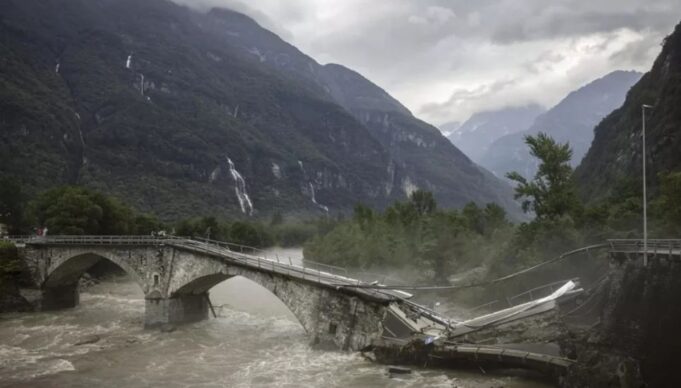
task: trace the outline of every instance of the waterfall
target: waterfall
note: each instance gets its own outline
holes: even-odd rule
[[[230,172],[235,182],[235,189],[236,195],[240,205],[241,209],[244,214],[252,215],[254,208],[251,200],[246,190],[246,183],[244,179],[241,174],[237,171],[233,162],[228,156],[227,159],[229,166]]]
[[[58,75],[60,68],[60,62],[57,62],[55,68],[55,73],[57,73]]]
[[[310,181],[309,185],[311,194],[311,199],[314,204],[323,210],[328,213],[329,212],[329,208],[326,206],[318,203],[316,199],[316,196],[314,187],[312,183]]]
[[[303,165],[303,162],[299,160],[298,159],[298,164],[305,178],[307,179],[307,175]]]
[[[81,146],[81,166],[86,164],[85,149],[85,143],[83,133],[81,128],[79,124],[79,135]],[[80,121],[80,116],[76,113],[77,116]]]
[[[126,63],[126,65],[125,65],[127,69],[130,69],[131,65],[132,55],[131,53],[127,58]]]
[[[209,178],[209,182],[211,183],[213,182],[218,178],[221,171],[220,165],[219,167],[218,165],[210,174]]]
[[[281,169],[279,165],[273,162],[272,163],[272,172],[276,179],[281,179],[282,177]]]
[[[302,173],[303,173],[304,180],[307,181],[310,193],[311,200],[313,203],[315,205],[323,210],[328,213],[329,212],[329,208],[328,207],[317,202],[315,189],[313,183],[309,180],[305,169],[302,161],[298,159],[298,164]]]

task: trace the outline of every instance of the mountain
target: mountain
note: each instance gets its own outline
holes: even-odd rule
[[[647,112],[648,117],[646,121],[647,175],[651,190],[655,190],[657,182],[655,176],[659,173],[681,170],[681,102],[681,24],[678,24],[671,35],[665,39],[661,53],[656,60],[650,72],[646,73],[629,92],[623,105],[606,117],[595,129],[595,136],[591,147],[575,173],[583,196],[591,201],[610,195],[613,188],[625,178],[640,180],[642,162],[641,157],[642,104],[652,105],[655,107]]]
[[[462,123],[458,121],[451,121],[453,122],[449,122],[442,124],[438,127],[445,137],[449,138],[449,136],[453,134],[461,127]]]
[[[530,126],[539,115],[545,112],[544,108],[535,104],[519,107],[511,107],[498,110],[475,113],[457,129],[447,136],[449,140],[476,163],[480,163],[482,156],[485,155],[490,145],[496,140],[506,135],[523,131],[529,128]]]
[[[496,202],[515,210],[509,187],[469,160],[430,125],[419,120],[389,94],[354,71],[332,64],[323,66],[242,14],[218,8],[202,14],[164,0],[5,0],[0,5],[0,174],[20,177],[30,194],[59,184],[78,184],[116,195],[143,211],[151,211],[166,219],[205,214],[232,216],[266,216],[275,212],[303,214],[348,211],[357,201],[380,208],[420,187],[433,192],[440,205],[458,208],[469,201]]]
[[[569,142],[573,151],[572,165],[577,166],[587,151],[593,138],[593,128],[607,115],[622,104],[627,92],[641,77],[640,73],[632,71],[615,71],[580,88],[570,93],[554,107],[538,117],[527,130],[502,137],[491,144],[487,152],[480,160],[480,164],[492,171],[499,176],[503,176],[510,171],[517,171],[526,177],[532,177],[536,171],[536,161],[530,156],[527,145],[523,142],[525,136],[545,132],[561,143]]]

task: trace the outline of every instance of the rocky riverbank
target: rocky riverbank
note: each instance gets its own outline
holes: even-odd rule
[[[5,312],[17,312],[32,311],[32,305],[20,294],[20,286],[26,281],[25,270],[23,263],[19,258],[19,254],[16,246],[12,243],[8,241],[0,241],[0,313]]]
[[[17,282],[13,279],[4,279],[0,284],[0,313],[13,312],[24,312],[33,311],[33,306],[21,295]]]

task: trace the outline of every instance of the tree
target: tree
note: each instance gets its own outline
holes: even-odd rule
[[[483,211],[485,220],[485,230],[489,231],[497,229],[508,224],[508,220],[506,218],[506,211],[502,207],[495,203],[488,203],[485,207]]]
[[[525,212],[534,212],[537,220],[554,219],[567,215],[579,208],[579,204],[574,183],[572,179],[572,169],[569,163],[572,156],[572,151],[568,143],[560,144],[544,133],[540,133],[536,136],[525,136],[525,142],[530,148],[530,154],[541,162],[533,180],[529,181],[516,171],[507,174],[508,178],[518,183],[515,189],[515,199],[522,199],[522,207]]]
[[[65,186],[53,189],[42,193],[28,205],[30,209],[40,226],[46,226],[51,234],[104,234],[121,235],[135,232],[135,212],[131,209],[114,198],[80,187]]]
[[[7,281],[14,278],[16,278],[21,270],[21,262],[16,247],[12,242],[0,241],[0,294],[4,291],[3,289]]]
[[[232,224],[230,230],[230,241],[236,244],[244,245],[250,247],[259,247],[263,245],[260,233],[256,227],[249,223],[237,221]]]
[[[431,214],[435,211],[437,205],[432,193],[427,191],[421,190],[415,190],[410,196],[410,201],[416,212],[419,216],[423,216]]]
[[[664,232],[670,233],[676,233],[681,232],[681,171],[665,174],[661,174],[659,178],[660,180],[660,195],[651,205],[653,212],[663,223]]]
[[[360,204],[356,204],[354,208],[353,214],[353,218],[355,222],[359,225],[362,230],[366,230],[373,222],[374,214],[372,209],[364,205]]]
[[[474,202],[470,202],[466,204],[462,210],[462,214],[466,222],[468,228],[480,234],[484,233],[484,213]]]
[[[39,195],[37,199],[32,203],[38,221],[41,226],[46,226],[51,233],[56,234],[100,234],[100,227],[103,216],[103,210],[90,196],[88,191],[82,188],[74,187],[63,187],[50,190]]]
[[[24,226],[24,219],[25,197],[20,184],[19,181],[13,178],[0,178],[0,223],[4,223],[8,226],[10,234],[19,233],[21,232]]]

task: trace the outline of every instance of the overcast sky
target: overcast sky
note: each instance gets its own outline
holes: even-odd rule
[[[284,0],[175,0],[180,3],[202,7],[220,5],[246,13],[321,63],[339,63],[358,71],[402,102],[418,117],[437,125],[450,121],[462,121],[477,111],[523,105],[534,102],[550,107],[571,91],[616,69],[648,71],[661,48],[660,43],[681,19],[681,0]]]

